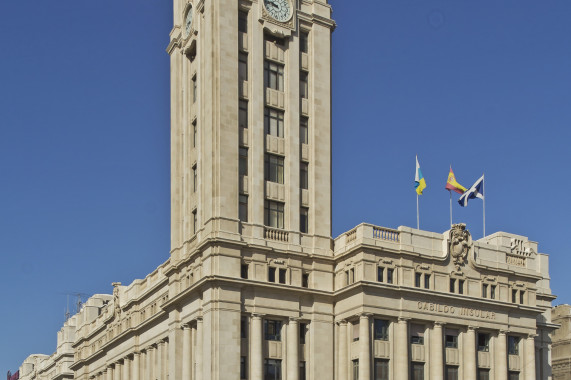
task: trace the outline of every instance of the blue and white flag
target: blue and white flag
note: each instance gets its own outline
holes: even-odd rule
[[[462,207],[466,207],[469,199],[473,199],[477,198],[484,199],[484,175],[479,179],[465,192],[461,196],[458,201],[458,202]]]

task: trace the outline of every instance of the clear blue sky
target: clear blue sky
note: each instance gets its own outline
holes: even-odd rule
[[[333,0],[334,17],[338,24],[333,40],[333,232],[336,236],[363,221],[389,227],[416,225],[416,202],[413,187],[414,157],[417,153],[428,187],[421,199],[421,228],[443,233],[449,227],[449,193],[443,189],[450,163],[460,183],[468,187],[485,171],[487,233],[501,230],[524,235],[540,243],[540,251],[551,254],[552,291],[559,296],[555,303],[571,303],[571,295],[566,284],[570,259],[567,252],[570,208],[568,194],[571,184],[569,151],[571,116],[571,2],[567,0],[377,0],[359,1]],[[169,58],[165,51],[172,22],[172,7],[169,0],[5,0],[0,3],[0,195],[0,254],[1,260],[0,293],[4,308],[1,319],[0,372],[16,369],[30,353],[54,353],[57,333],[63,321],[68,293],[110,293],[113,280],[127,284],[146,275],[169,256]],[[482,236],[482,202],[474,199],[466,210],[454,205],[455,222],[466,222],[476,239]]]

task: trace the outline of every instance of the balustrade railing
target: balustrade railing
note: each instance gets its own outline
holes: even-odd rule
[[[289,233],[286,231],[279,229],[275,229],[266,227],[265,230],[265,238],[271,240],[279,241],[284,242],[288,242],[289,240]]]

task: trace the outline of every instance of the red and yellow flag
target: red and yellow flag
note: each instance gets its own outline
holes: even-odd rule
[[[446,184],[445,189],[454,191],[460,194],[462,194],[468,190],[465,187],[461,185],[457,182],[454,174],[451,167],[450,166],[450,171],[448,177],[448,179]]]

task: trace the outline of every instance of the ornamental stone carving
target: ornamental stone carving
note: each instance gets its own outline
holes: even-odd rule
[[[114,314],[116,318],[119,318],[121,314],[121,310],[119,296],[119,286],[121,286],[121,282],[113,282],[112,285],[114,287],[113,292],[114,310]]]
[[[449,252],[454,264],[456,265],[456,269],[459,270],[460,266],[464,265],[469,252],[472,246],[472,240],[471,235],[467,229],[465,224],[461,223],[459,224],[454,224],[450,230],[449,241]]]

